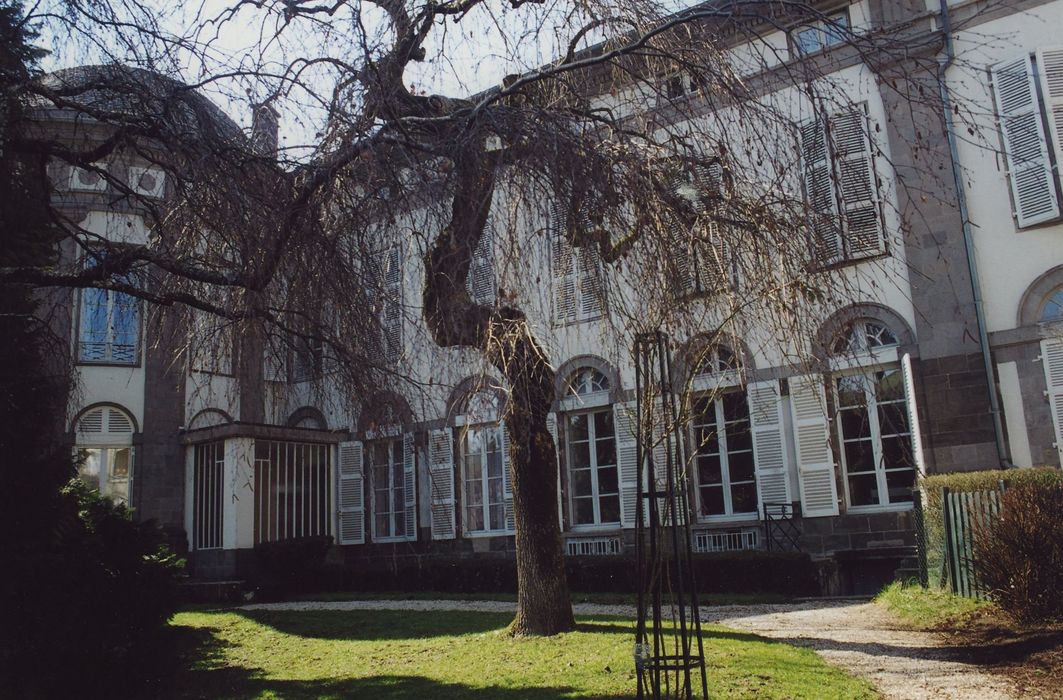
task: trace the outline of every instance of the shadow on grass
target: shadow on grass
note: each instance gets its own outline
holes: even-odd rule
[[[457,614],[453,612],[429,611],[358,610],[352,611],[304,611],[234,610],[230,611],[257,623],[270,627],[282,633],[309,638],[336,640],[368,641],[396,640],[479,634],[504,629],[513,619],[513,614],[476,612]]]

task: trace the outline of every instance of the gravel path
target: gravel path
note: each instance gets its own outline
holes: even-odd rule
[[[902,629],[885,611],[870,603],[834,602],[815,602],[781,605],[717,606],[703,608],[703,620],[813,649],[830,663],[870,680],[886,698],[909,700],[1010,700],[1020,696],[1007,680],[987,673],[975,665],[963,661],[963,650],[945,646],[935,634]],[[257,604],[242,606],[246,610],[463,610],[489,612],[513,612],[516,606],[510,602],[421,600],[405,601],[368,601],[316,602]],[[634,606],[576,604],[576,614],[635,616]]]

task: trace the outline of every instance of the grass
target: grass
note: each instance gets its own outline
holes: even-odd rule
[[[510,602],[516,602],[516,595],[505,593],[458,593],[436,592],[340,592],[313,593],[294,596],[293,600],[308,601],[326,601],[330,602],[364,600],[480,600]],[[727,594],[699,594],[699,603],[711,605],[740,605],[782,603],[792,599],[780,594]],[[582,593],[572,592],[572,603],[586,603],[635,606],[635,594],[615,593]]]
[[[962,597],[940,589],[925,589],[916,584],[906,584],[894,582],[880,592],[875,599],[876,603],[884,606],[914,628],[927,630],[962,627],[977,615],[992,611],[995,607],[993,603]]]
[[[145,695],[154,698],[371,698],[380,700],[481,698],[485,700],[634,697],[635,683],[632,658],[633,622],[609,618],[581,618],[576,631],[550,638],[514,639],[505,632],[512,615],[462,612],[361,611],[278,612],[229,610],[179,613],[170,628],[179,644],[183,670],[156,682]],[[877,698],[870,685],[824,663],[814,652],[720,627],[710,627],[705,637],[710,692],[713,698]]]

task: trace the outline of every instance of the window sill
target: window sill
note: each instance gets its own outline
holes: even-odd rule
[[[516,535],[514,531],[506,530],[486,530],[482,531],[463,531],[462,536],[469,539],[473,539],[493,537],[507,537]]]
[[[371,537],[369,543],[374,544],[391,544],[398,543],[415,542],[417,538],[413,538],[405,536],[397,536],[393,537]]]
[[[618,533],[622,532],[623,528],[622,524],[618,522],[616,523],[611,523],[587,525],[576,525],[570,526],[568,532],[562,534],[569,534],[573,536],[593,534],[597,535],[604,534]]]
[[[759,513],[749,513],[745,514],[708,516],[699,516],[697,520],[697,524],[715,527],[725,527],[729,525],[746,525],[759,522],[760,518]]]
[[[138,368],[142,365],[139,361],[131,362],[100,361],[84,360],[78,360],[75,364],[75,366],[84,367],[110,367],[133,368]]]
[[[856,506],[851,506],[847,508],[844,514],[853,514],[855,515],[881,513],[900,512],[911,510],[915,507],[913,502],[904,502],[895,504]]]

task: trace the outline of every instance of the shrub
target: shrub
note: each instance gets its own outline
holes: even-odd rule
[[[1003,494],[1001,514],[975,530],[973,554],[975,569],[983,585],[993,599],[1009,614],[1025,624],[1063,619],[1063,517],[1063,485],[1056,483],[1026,483],[1009,489]]]
[[[3,666],[11,678],[7,690],[16,689],[12,697],[72,697],[85,694],[86,688],[114,687],[120,696],[157,661],[166,624],[177,608],[183,563],[164,546],[164,533],[152,522],[134,522],[128,509],[101,497],[77,480],[56,496],[52,531],[20,553],[20,561],[5,574],[5,593],[10,595],[8,618],[4,620]]]
[[[942,493],[943,487],[955,492],[996,491],[1002,482],[1008,487],[1015,487],[1025,484],[1063,484],[1063,470],[1047,467],[1002,470],[989,470],[938,474],[920,478],[920,484],[923,494],[924,541],[930,585],[935,588],[944,585],[942,573],[944,569],[945,553],[944,546],[945,538]]]

